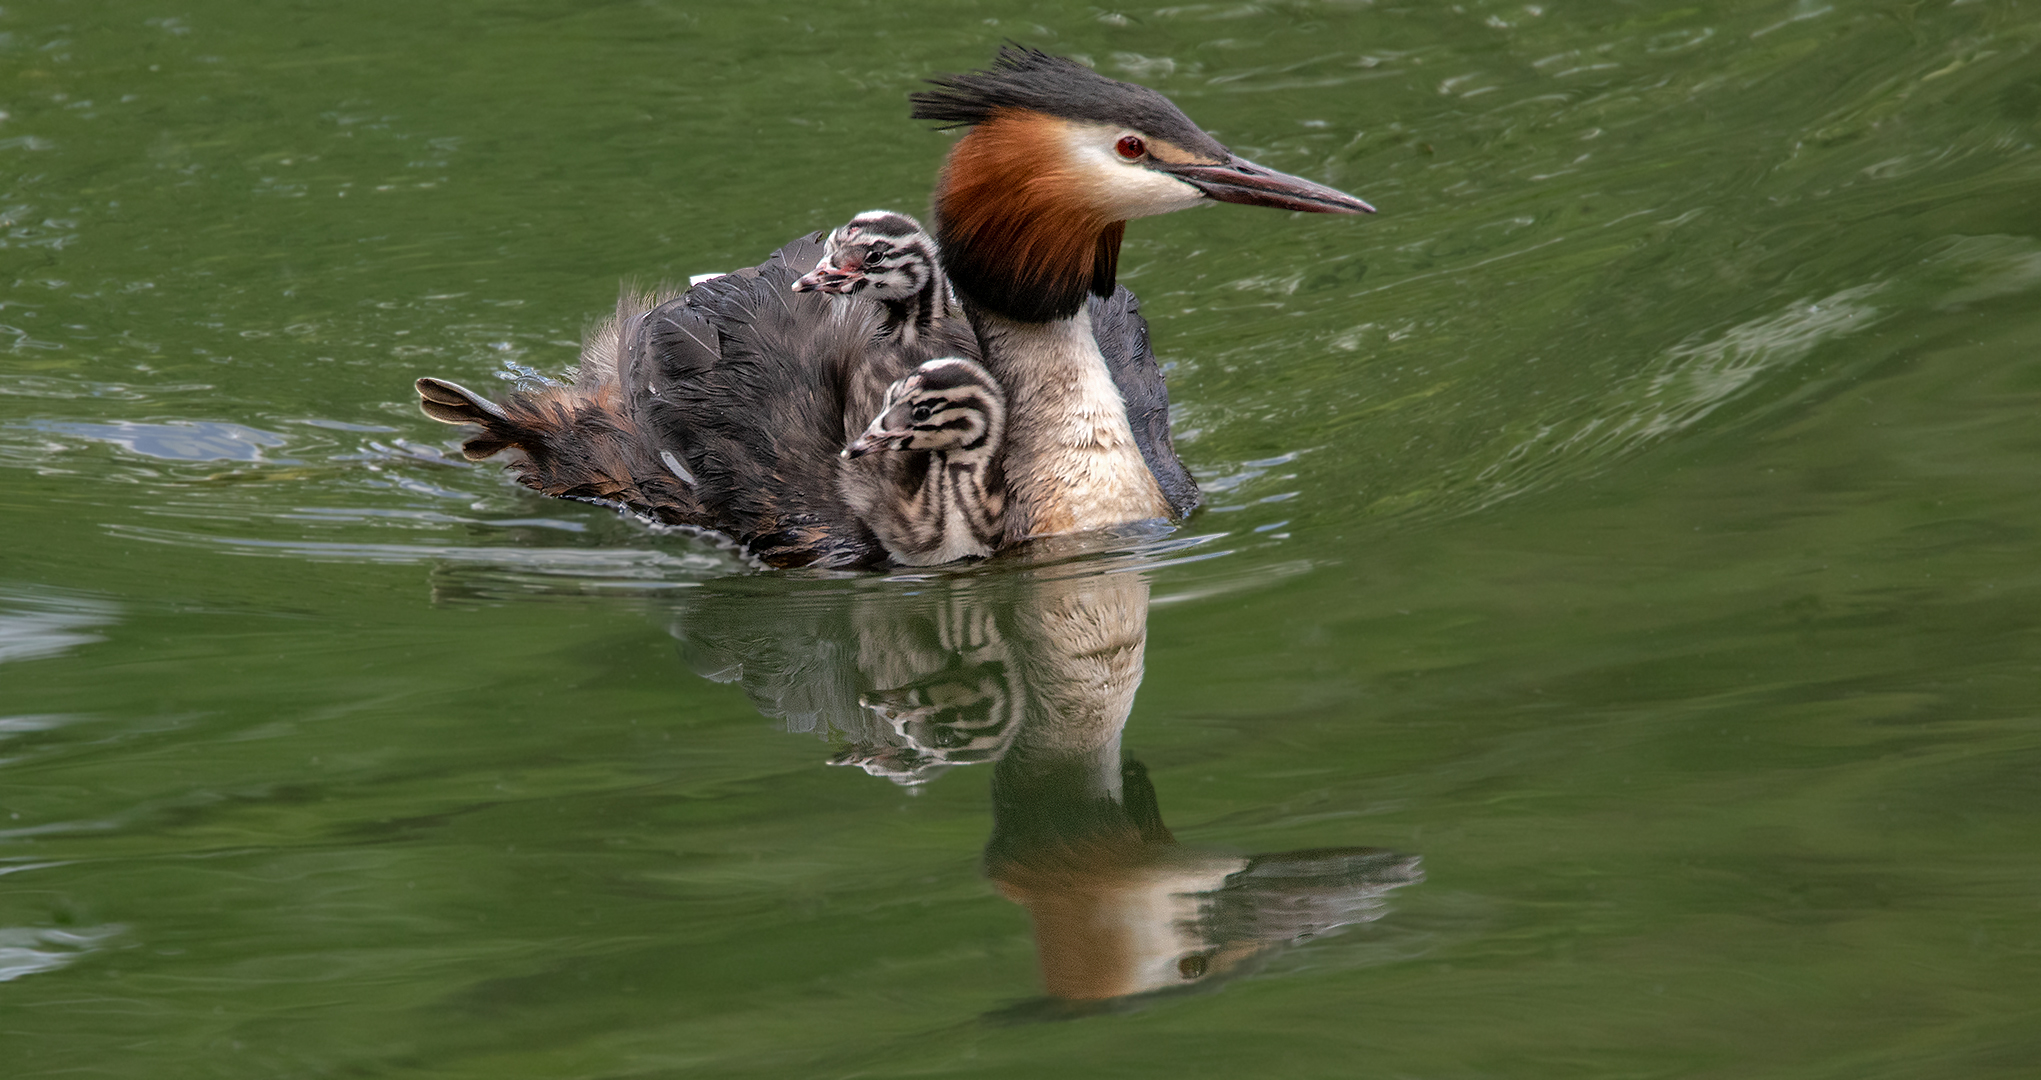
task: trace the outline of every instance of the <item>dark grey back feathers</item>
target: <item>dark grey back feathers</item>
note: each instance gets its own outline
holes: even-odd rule
[[[650,388],[644,410],[651,431],[692,473],[705,524],[729,534],[769,565],[859,566],[884,561],[884,550],[838,495],[839,451],[878,410],[887,386],[936,354],[977,356],[977,344],[964,327],[939,325],[911,346],[876,344],[877,306],[791,292],[791,285],[821,254],[820,233],[784,247],[759,267],[710,280],[646,315],[641,332]],[[891,462],[849,462],[854,467],[882,469]]]
[[[726,274],[657,304],[626,298],[616,319],[592,335],[576,383],[516,393],[495,403],[443,379],[419,379],[420,406],[431,418],[481,427],[463,446],[471,460],[515,450],[509,466],[521,483],[543,494],[613,504],[661,524],[723,532],[768,565],[854,567],[885,563],[885,548],[845,502],[837,484],[841,465],[900,472],[878,477],[883,483],[912,484],[926,454],[880,454],[846,464],[838,453],[877,413],[887,386],[935,356],[981,357],[980,345],[963,317],[943,318],[910,345],[877,337],[884,315],[880,306],[791,290],[791,284],[822,255],[819,232],[782,248],[757,267]],[[1167,390],[1153,358],[1137,300],[1124,288],[1090,303],[1094,329],[1109,370],[1127,404],[1134,436],[1171,505],[1185,515],[1197,504],[1196,487],[1169,441]]]

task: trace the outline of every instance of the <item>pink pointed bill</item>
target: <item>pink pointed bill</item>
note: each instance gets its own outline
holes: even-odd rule
[[[1176,177],[1194,186],[1213,200],[1305,212],[1350,214],[1375,212],[1375,208],[1362,200],[1330,187],[1264,167],[1237,156],[1230,156],[1227,162],[1216,164],[1155,163],[1152,168]]]

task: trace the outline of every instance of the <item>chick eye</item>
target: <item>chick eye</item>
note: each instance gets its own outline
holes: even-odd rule
[[[1146,151],[1143,140],[1135,136],[1130,135],[1121,137],[1117,142],[1115,149],[1120,156],[1129,161],[1136,160],[1145,155]]]
[[[927,405],[918,405],[912,410],[911,415],[912,419],[917,422],[926,421],[931,415],[931,408]]]

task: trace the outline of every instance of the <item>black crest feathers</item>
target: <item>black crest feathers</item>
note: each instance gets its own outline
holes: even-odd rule
[[[951,127],[981,124],[1003,110],[1028,110],[1066,119],[1121,125],[1174,143],[1186,150],[1216,159],[1224,159],[1226,150],[1192,122],[1162,94],[1148,88],[1103,76],[1078,62],[1011,41],[1000,49],[991,67],[981,71],[937,76],[927,81],[937,89],[911,94],[912,116]]]

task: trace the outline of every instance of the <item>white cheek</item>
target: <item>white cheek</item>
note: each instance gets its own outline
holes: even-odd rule
[[[1126,162],[1112,148],[1120,129],[1102,126],[1076,125],[1069,131],[1065,154],[1075,174],[1083,179],[1096,205],[1115,221],[1169,213],[1196,205],[1205,197],[1196,187],[1137,163]]]

